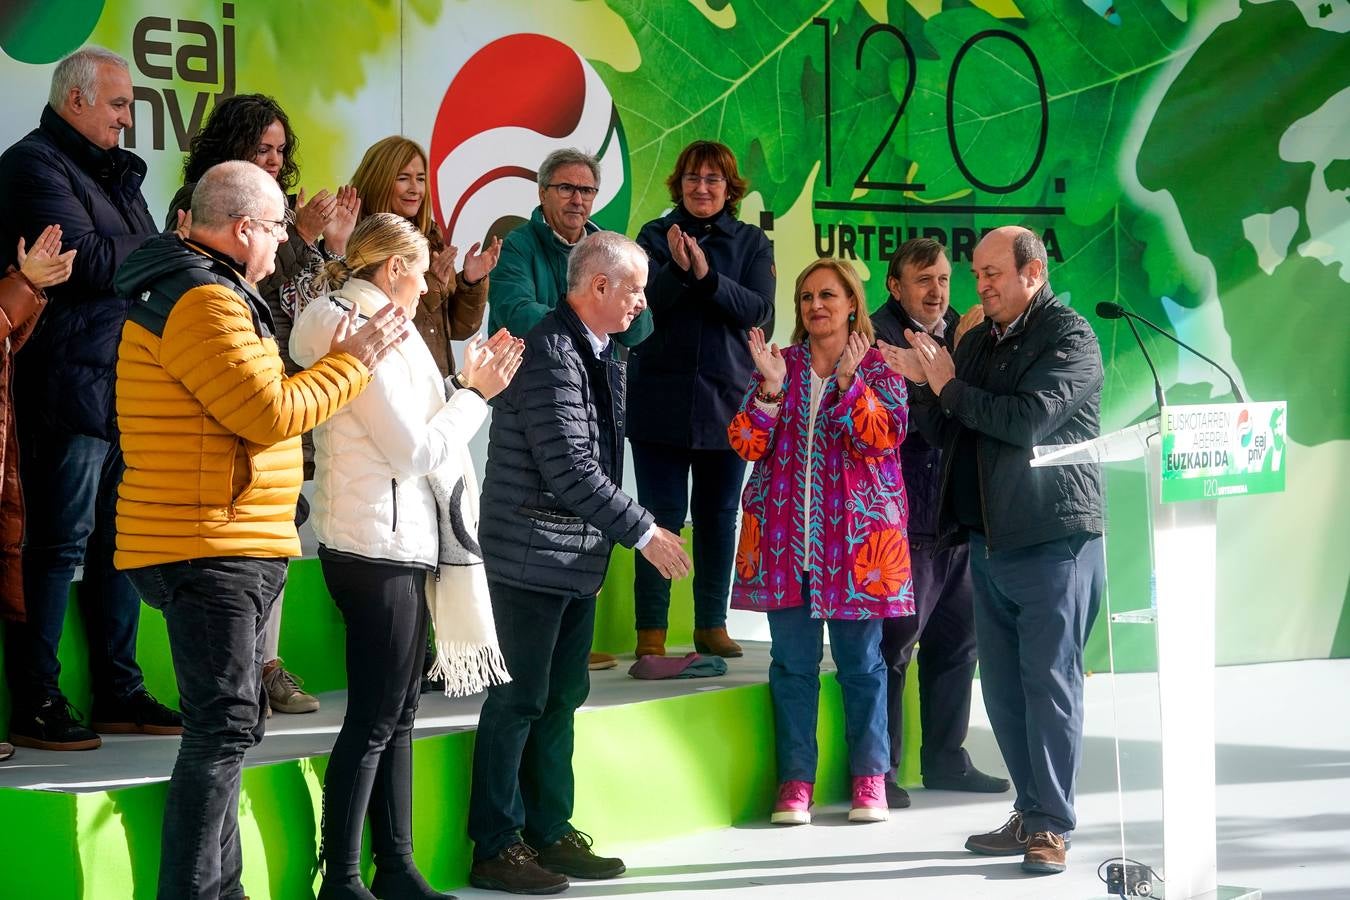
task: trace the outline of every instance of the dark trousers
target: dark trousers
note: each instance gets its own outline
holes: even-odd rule
[[[140,599],[125,574],[113,568],[116,498],[124,467],[119,444],[93,437],[61,433],[36,425],[24,428],[20,436],[20,475],[26,506],[23,569],[27,624],[11,628],[7,648],[9,680],[16,710],[25,711],[60,693],[58,654],[74,573],[81,564],[85,567],[78,594],[88,638],[90,674],[96,700],[120,700],[141,689],[144,679],[135,658]]]
[[[344,720],[334,746],[324,780],[323,858],[327,876],[339,880],[359,875],[362,831],[367,812],[371,821],[371,841],[377,865],[398,867],[412,859],[412,732],[420,695],[421,673],[428,623],[425,588],[427,572],[413,567],[325,558],[321,563],[326,584],[343,617],[346,628],[347,705]]]
[[[825,620],[812,617],[807,586],[803,577],[803,605],[767,612],[771,636],[769,683],[774,709],[778,780],[815,782],[818,756],[817,731],[820,662],[823,656],[823,634],[828,627],[837,680],[841,690],[850,773],[853,777],[885,774],[888,762],[885,710],[885,668],[879,651],[883,619]]]
[[[262,710],[263,629],[285,575],[287,560],[216,556],[131,570],[130,578],[148,604],[163,611],[179,690],[184,729],[165,804],[158,889],[159,900],[237,900],[242,897],[242,860],[238,824],[240,782],[245,751],[262,740],[265,725]]]
[[[730,583],[736,540],[736,519],[746,463],[732,450],[692,449],[643,441],[631,441],[638,501],[653,514],[656,524],[678,534],[691,513],[693,572],[694,622],[696,628],[725,627]],[[636,554],[634,587],[636,629],[667,629],[671,584],[641,554]]]
[[[1083,714],[1083,645],[1100,603],[1105,575],[1104,543],[1100,536],[1079,534],[1013,551],[989,551],[982,535],[971,533],[970,552],[982,692],[991,724],[1016,792],[1015,808],[1023,814],[1026,833],[1049,831],[1065,835],[1075,828],[1074,786],[1081,755]]]
[[[588,666],[595,616],[595,597],[548,594],[489,581],[491,602],[502,655],[513,680],[489,688],[480,716],[474,750],[468,832],[475,845],[474,860],[490,859],[521,838],[534,847],[548,847],[570,832],[575,789],[572,767],[575,710],[587,699],[590,684]]]
[[[887,708],[892,770],[897,771],[901,760],[903,729],[903,701],[906,673],[917,644],[921,736],[921,768],[924,775],[960,775],[970,767],[970,759],[963,746],[968,730],[973,678],[977,656],[967,544],[936,551],[932,543],[910,545],[916,614],[884,620],[881,650],[887,666]]]

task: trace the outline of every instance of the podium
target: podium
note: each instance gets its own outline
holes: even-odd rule
[[[1161,415],[1080,444],[1035,447],[1031,467],[1092,464],[1143,465],[1146,474],[1149,544],[1152,566],[1150,603],[1137,609],[1114,610],[1107,587],[1109,622],[1154,625],[1157,645],[1158,715],[1161,734],[1163,866],[1141,859],[1161,876],[1148,893],[1172,900],[1256,900],[1261,891],[1217,885],[1214,692],[1217,547],[1217,502],[1223,497],[1284,489],[1284,404],[1232,404],[1162,408]],[[1146,896],[1126,890],[1113,896]],[[1120,759],[1121,735],[1116,731],[1117,755]]]

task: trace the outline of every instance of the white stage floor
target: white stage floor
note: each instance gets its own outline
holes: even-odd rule
[[[597,848],[624,855],[630,874],[613,882],[575,882],[565,897],[641,895],[692,898],[715,892],[747,898],[881,898],[957,900],[1102,897],[1105,893],[1095,874],[1100,861],[1121,853],[1113,730],[1118,708],[1121,728],[1128,733],[1125,815],[1136,824],[1128,855],[1156,866],[1160,860],[1161,832],[1154,676],[1110,677],[1096,674],[1087,681],[1087,732],[1077,806],[1080,820],[1065,875],[1034,878],[1022,875],[1015,859],[978,858],[961,850],[967,834],[1000,826],[1010,811],[1011,797],[912,790],[914,806],[880,825],[849,825],[842,806],[818,809],[813,826],[777,829],[760,822],[643,846]],[[1294,900],[1347,900],[1350,888],[1350,658],[1221,668],[1217,674],[1217,742],[1220,882],[1262,889],[1266,897]],[[164,779],[178,747],[174,738],[110,737],[102,750],[88,753],[54,753],[24,749],[0,770],[0,786],[79,792]],[[764,682],[767,670],[767,648],[750,644],[746,658],[732,661],[724,678],[642,683],[626,677],[627,660],[614,670],[593,673],[592,708]],[[255,766],[329,751],[341,720],[344,693],[323,694],[324,709],[310,716],[273,716],[267,739],[247,757]],[[424,695],[416,730],[424,736],[474,727],[480,700]],[[1003,772],[977,689],[968,747],[981,769]],[[454,892],[465,897],[502,896],[465,887]],[[659,781],[654,778],[652,810],[659,816]]]

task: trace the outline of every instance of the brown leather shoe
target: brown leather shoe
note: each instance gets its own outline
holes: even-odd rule
[[[970,836],[965,844],[966,849],[977,854],[993,856],[1012,856],[1025,854],[1027,849],[1027,837],[1024,831],[1021,812],[1014,811],[1006,823],[995,831]]]
[[[543,868],[537,863],[538,853],[521,841],[509,846],[496,856],[489,859],[474,862],[470,871],[470,884],[478,889],[503,891],[511,893],[537,895],[558,893],[567,889],[569,882],[565,876]]]
[[[635,652],[635,657],[639,658],[646,655],[665,656],[665,645],[667,634],[667,629],[637,629],[637,636]]]
[[[695,650],[699,653],[707,655],[714,655],[725,658],[738,658],[743,656],[743,650],[741,646],[729,637],[725,627],[695,629],[693,635]]]
[[[546,870],[570,877],[584,879],[608,879],[617,877],[627,871],[622,859],[599,857],[592,850],[593,841],[588,834],[573,830],[553,845],[538,850],[538,864]]]
[[[591,652],[589,658],[589,670],[596,671],[610,669],[616,667],[618,663],[617,658],[613,655],[597,652]]]
[[[1066,869],[1066,846],[1063,837],[1052,832],[1042,831],[1033,834],[1028,838],[1026,850],[1021,866],[1024,872],[1035,874],[1060,874]]]

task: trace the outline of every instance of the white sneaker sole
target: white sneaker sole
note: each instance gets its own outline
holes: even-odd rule
[[[784,825],[802,825],[811,823],[811,813],[808,811],[776,811],[771,814],[771,824]]]
[[[861,807],[851,809],[848,816],[849,822],[864,823],[872,823],[888,821],[890,817],[888,809],[882,808]]]

